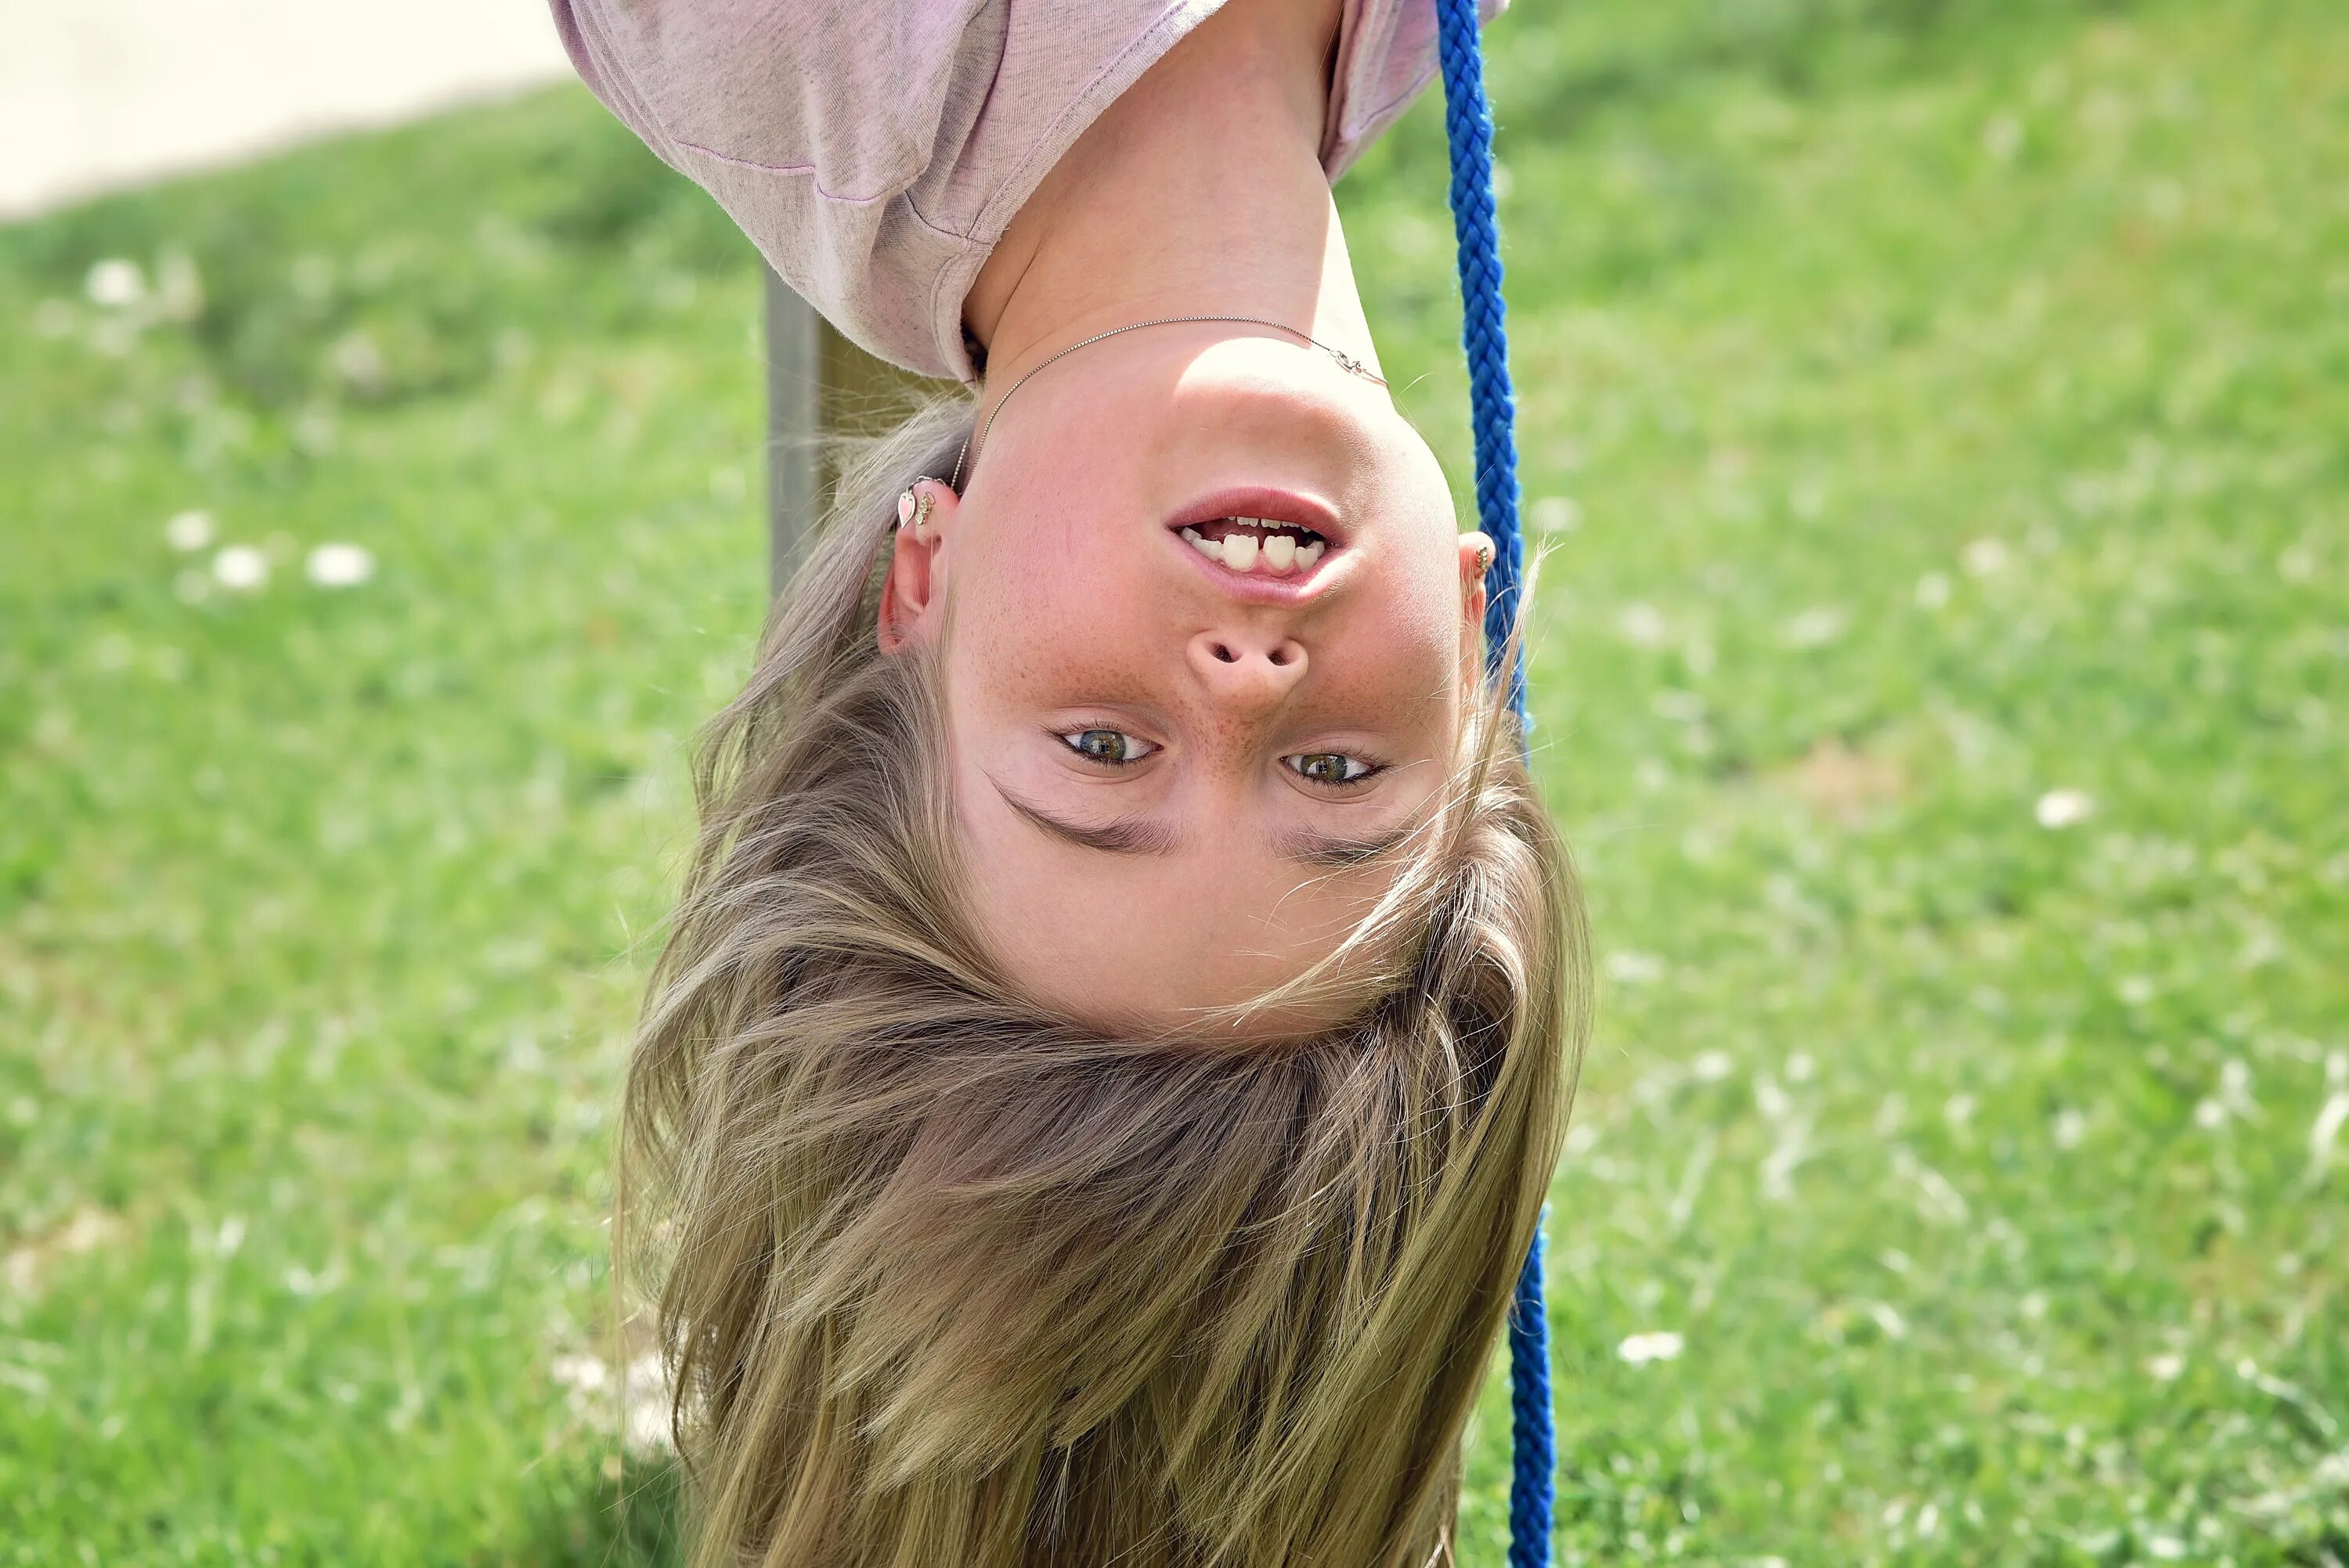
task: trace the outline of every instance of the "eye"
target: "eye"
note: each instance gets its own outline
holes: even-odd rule
[[[1087,760],[1107,767],[1124,767],[1137,763],[1160,749],[1156,744],[1123,731],[1108,727],[1089,727],[1060,734],[1058,738],[1064,746]]]
[[[1287,756],[1281,758],[1284,765],[1309,782],[1330,788],[1344,788],[1357,785],[1384,770],[1381,767],[1361,758],[1339,753],[1313,753]]]

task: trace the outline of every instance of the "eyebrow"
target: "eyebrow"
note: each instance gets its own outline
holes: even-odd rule
[[[1001,784],[991,779],[999,794],[1014,811],[1046,834],[1080,847],[1110,853],[1164,855],[1176,848],[1177,837],[1163,824],[1141,819],[1127,819],[1095,827],[1058,818],[1006,790]]]
[[[1126,819],[1098,825],[1075,822],[1056,816],[1019,798],[990,778],[999,795],[1019,816],[1045,834],[1078,847],[1108,853],[1154,855],[1170,854],[1179,845],[1179,838],[1167,825],[1145,819]],[[1407,823],[1383,832],[1360,839],[1330,836],[1309,831],[1282,833],[1274,841],[1282,857],[1320,869],[1338,870],[1352,868],[1381,857],[1411,838],[1419,830],[1419,823]]]
[[[1359,839],[1327,836],[1308,831],[1283,834],[1276,841],[1283,857],[1321,869],[1340,870],[1355,867],[1381,857],[1419,833],[1421,823],[1408,822],[1384,832]]]

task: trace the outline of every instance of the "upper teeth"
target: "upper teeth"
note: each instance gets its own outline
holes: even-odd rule
[[[1317,537],[1300,542],[1294,533],[1276,531],[1281,526],[1256,519],[1237,518],[1230,521],[1237,525],[1219,540],[1207,538],[1194,525],[1181,529],[1182,535],[1206,558],[1216,561],[1230,570],[1246,573],[1256,569],[1260,560],[1266,572],[1281,576],[1299,569],[1310,571],[1325,552],[1325,542]]]

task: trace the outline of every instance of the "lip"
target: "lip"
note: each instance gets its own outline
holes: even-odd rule
[[[1165,537],[1191,567],[1227,595],[1247,603],[1283,606],[1305,605],[1327,592],[1352,564],[1352,554],[1334,510],[1319,500],[1299,492],[1269,488],[1247,488],[1218,491],[1186,506],[1164,525]],[[1233,517],[1247,517],[1312,530],[1327,542],[1327,552],[1309,571],[1277,576],[1259,572],[1238,573],[1201,554],[1181,533],[1182,528]]]
[[[1180,528],[1231,517],[1249,517],[1309,529],[1327,541],[1332,552],[1341,551],[1350,541],[1334,509],[1326,502],[1301,492],[1266,487],[1247,487],[1218,491],[1187,505],[1165,525],[1170,531],[1179,531]]]

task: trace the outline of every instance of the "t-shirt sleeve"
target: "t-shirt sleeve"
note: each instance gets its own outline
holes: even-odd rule
[[[1438,74],[1436,0],[1350,0],[1345,8],[1332,76],[1337,85],[1320,156],[1329,178],[1334,182],[1404,113]],[[1478,0],[1480,17],[1487,26],[1505,10],[1509,0]]]
[[[886,274],[916,275],[964,243],[958,235],[929,232],[901,196],[924,174],[968,92],[954,77],[968,67],[985,0],[916,5],[801,0],[789,5],[697,0],[550,0],[556,27],[578,73],[591,90],[664,160],[707,188],[757,244],[781,277],[854,339],[898,362],[941,372],[923,300],[875,287]]]

